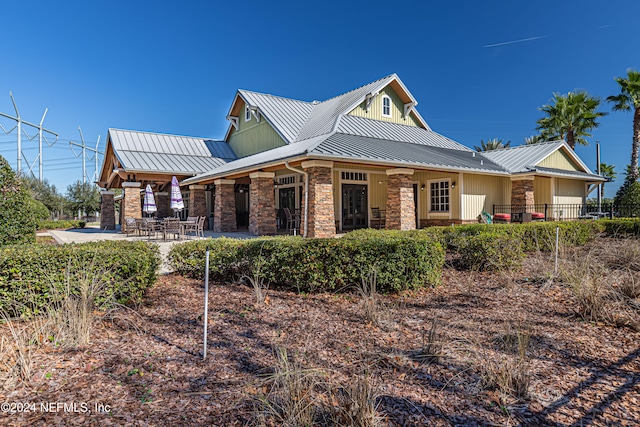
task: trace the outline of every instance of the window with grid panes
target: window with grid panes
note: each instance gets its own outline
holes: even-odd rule
[[[450,204],[449,189],[449,183],[448,179],[443,181],[434,181],[430,183],[430,210],[433,212],[448,212]]]

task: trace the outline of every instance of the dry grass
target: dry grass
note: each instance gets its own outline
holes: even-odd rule
[[[640,255],[640,242],[634,240],[612,241],[607,244],[586,249],[579,249],[570,254],[562,264],[560,279],[567,284],[576,302],[578,314],[587,321],[601,322],[616,326],[626,326],[640,332]]]
[[[505,405],[514,399],[518,400],[527,399],[531,377],[529,361],[527,352],[529,348],[531,335],[531,328],[521,323],[507,323],[503,334],[498,337],[498,343],[502,351],[514,354],[504,354],[489,352],[479,352],[480,386],[484,388],[498,391],[500,405]]]
[[[377,271],[373,269],[361,277],[361,286],[357,287],[357,291],[361,298],[360,305],[364,320],[373,324],[379,324],[381,310],[380,309],[379,298],[376,287],[377,285]]]
[[[258,425],[276,425],[285,427],[314,426],[317,410],[318,409],[314,398],[314,390],[320,383],[319,371],[304,369],[298,360],[290,358],[286,349],[282,347],[276,347],[275,352],[276,363],[274,369],[274,373],[267,378],[268,393],[258,396],[255,420]]]
[[[334,406],[331,417],[334,424],[338,426],[359,427],[377,427],[382,425],[382,418],[378,415],[376,401],[376,392],[370,377],[367,374],[359,377],[344,388],[339,388],[332,393],[333,397],[332,401]]]

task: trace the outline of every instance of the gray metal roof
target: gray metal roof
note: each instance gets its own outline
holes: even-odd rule
[[[551,175],[565,176],[572,178],[587,178],[593,181],[606,181],[607,179],[596,174],[577,171],[564,170],[560,169],[543,167],[535,167],[531,171]]]
[[[163,172],[197,174],[213,169],[237,158],[226,142],[194,137],[170,135],[117,129],[109,129],[108,141],[110,140],[116,156],[125,170],[138,171]]]
[[[335,133],[310,150],[310,154],[338,159],[360,160],[375,163],[391,164],[401,166],[431,167],[441,169],[448,169],[507,174],[506,170],[493,162],[478,155],[472,151],[468,151],[399,141],[390,141],[385,139],[365,137],[340,133]]]
[[[512,173],[524,172],[534,167],[541,161],[566,144],[563,140],[555,141],[513,147],[487,151],[480,153],[485,157],[502,166]]]
[[[316,136],[328,133],[332,131],[338,117],[349,112],[349,110],[364,101],[367,94],[374,92],[384,87],[397,77],[394,73],[381,79],[375,81],[343,94],[316,104],[312,113],[297,137],[297,141],[304,140]]]
[[[506,170],[474,152],[426,145],[339,133],[330,133],[249,156],[230,162],[210,171],[182,181],[185,185],[207,179],[220,178],[232,173],[236,173],[248,170],[254,170],[262,166],[273,163],[280,163],[285,160],[297,157],[324,158],[330,158],[337,161],[344,160],[364,161],[399,167],[425,167],[483,172],[489,173],[507,174]]]
[[[314,104],[307,102],[301,101],[265,94],[243,90],[238,90],[240,96],[251,106],[257,106],[260,112],[283,137],[289,143],[294,141],[310,115],[314,108]]]
[[[410,126],[375,120],[361,117],[345,115],[340,120],[337,131],[343,133],[361,136],[420,144],[465,151],[471,151],[471,149],[459,143],[430,130],[415,126]]]

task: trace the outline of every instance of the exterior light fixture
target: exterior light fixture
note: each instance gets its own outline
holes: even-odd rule
[[[452,181],[451,188],[454,189],[456,185],[456,184],[455,180],[453,183]]]
[[[420,189],[422,190],[420,191],[424,191],[425,187],[425,184],[422,184]]]

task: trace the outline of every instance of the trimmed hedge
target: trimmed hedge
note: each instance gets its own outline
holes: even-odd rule
[[[76,220],[40,220],[38,222],[37,229],[40,230],[60,229],[79,228],[85,228],[86,224],[86,221]]]
[[[113,296],[118,303],[139,302],[145,291],[155,283],[160,259],[158,247],[144,242],[101,241],[80,244],[56,245],[31,245],[9,246],[0,248],[0,305],[20,303],[20,312],[37,311],[49,302],[49,293],[52,286],[62,286],[68,276],[72,281],[83,277],[89,280],[98,280],[105,284],[105,296]]]
[[[431,239],[397,235],[393,237],[322,239],[305,239],[298,237],[282,237],[245,240],[225,239],[200,240],[172,246],[169,255],[169,263],[179,273],[192,277],[203,278],[206,248],[210,247],[210,276],[220,280],[235,280],[239,275],[259,273],[271,286],[293,289],[299,292],[307,292],[341,290],[361,283],[362,279],[374,268],[377,272],[377,289],[383,293],[439,284],[444,260],[444,251],[439,243]]]
[[[612,237],[636,237],[640,236],[640,219],[629,218],[627,219],[599,220],[598,222],[602,224],[606,235]]]
[[[6,159],[0,156],[0,246],[6,245],[34,243],[37,219],[35,210],[37,210],[36,204],[13,171]]]

